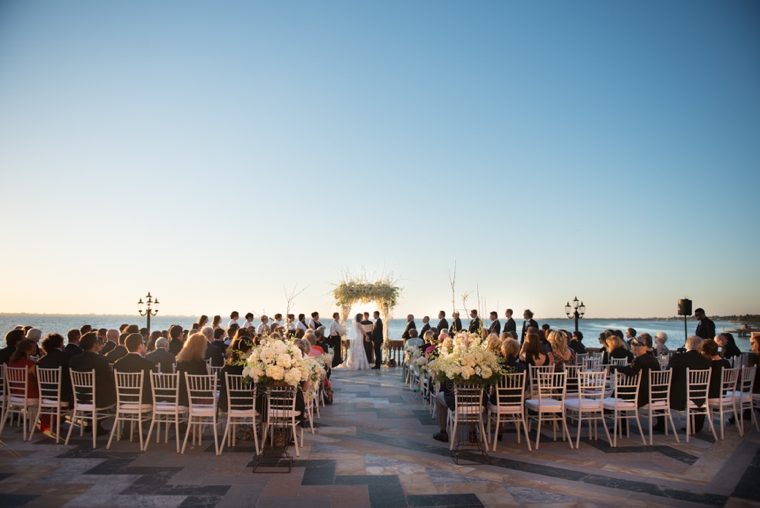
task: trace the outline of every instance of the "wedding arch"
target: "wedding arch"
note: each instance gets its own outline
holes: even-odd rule
[[[335,285],[333,293],[336,303],[341,308],[341,319],[345,327],[353,305],[357,303],[363,304],[375,302],[385,325],[383,328],[384,342],[388,342],[388,325],[392,316],[392,312],[398,303],[402,288],[397,286],[392,274],[383,275],[372,281],[365,273],[355,276],[345,272],[341,281]]]

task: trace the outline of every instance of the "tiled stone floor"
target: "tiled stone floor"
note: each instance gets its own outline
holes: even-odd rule
[[[314,507],[367,508],[401,507],[608,506],[760,506],[760,436],[754,429],[741,438],[734,427],[727,428],[726,439],[715,443],[706,430],[688,443],[676,443],[672,436],[655,435],[655,447],[644,446],[635,431],[614,450],[602,439],[593,442],[582,437],[580,450],[573,450],[563,441],[553,442],[550,427],[544,427],[539,451],[528,452],[524,441],[517,445],[515,432],[507,432],[490,464],[454,464],[447,446],[430,438],[437,429],[419,397],[402,385],[400,369],[383,369],[379,371],[349,372],[334,370],[335,404],[322,409],[316,435],[306,434],[305,445],[290,474],[252,474],[251,461],[254,447],[245,442],[217,457],[210,439],[178,456],[171,435],[169,444],[151,442],[148,452],[140,453],[137,443],[117,442],[106,452],[107,437],[100,437],[95,451],[86,436],[64,446],[38,434],[31,443],[22,442],[19,428],[6,428],[0,443],[0,506],[134,507]]]

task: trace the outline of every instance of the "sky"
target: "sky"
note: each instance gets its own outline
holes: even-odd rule
[[[528,2],[385,1],[381,2],[179,2],[1,1],[0,11],[0,312],[128,314],[149,290],[161,300],[163,314],[283,313],[287,291],[306,289],[294,301],[294,312],[334,311],[331,289],[344,273],[393,276],[404,291],[394,315],[431,314],[453,308],[449,275],[456,262],[455,307],[494,310],[531,308],[539,318],[562,317],[564,304],[576,296],[586,304],[588,317],[674,316],[679,298],[689,297],[710,315],[760,313],[760,206],[760,3],[748,1]]]

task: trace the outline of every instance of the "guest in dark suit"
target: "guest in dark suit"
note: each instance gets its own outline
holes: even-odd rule
[[[210,327],[204,327],[202,333],[206,338],[208,343],[206,349],[204,356],[206,360],[211,359],[211,365],[215,367],[222,367],[224,364],[224,353],[217,346],[213,344],[214,330]]]
[[[529,309],[524,310],[524,320],[522,328],[521,343],[523,343],[525,339],[525,335],[528,328],[534,328],[538,329],[538,324],[533,318],[533,312]]]
[[[223,354],[226,352],[227,346],[224,342],[224,336],[225,332],[223,328],[214,329],[214,340],[212,344],[219,348]]]
[[[192,375],[204,375],[208,374],[206,363],[204,358],[208,342],[205,336],[201,333],[195,333],[190,336],[177,356],[177,371],[180,375],[179,405],[187,406],[189,399],[185,377],[185,373]]]
[[[124,333],[119,336],[119,342],[117,346],[104,356],[109,363],[114,363],[128,354],[128,351],[124,344],[126,339],[129,335],[128,333]]]
[[[135,334],[130,334],[125,341],[125,346],[128,351],[127,355],[121,358],[114,363],[114,371],[130,373],[134,373],[143,372],[143,384],[141,400],[143,404],[152,404],[152,396],[150,380],[150,376],[155,367],[154,363],[140,356],[146,351],[143,342],[143,336],[139,333]]]
[[[468,331],[470,333],[475,333],[480,334],[482,328],[482,324],[481,320],[478,316],[477,310],[473,308],[470,312],[471,319],[469,324]]]
[[[506,309],[505,313],[506,319],[503,332],[512,332],[516,334],[516,323],[512,317],[513,313],[513,309]]]
[[[455,311],[452,315],[452,324],[450,330],[450,335],[453,336],[457,333],[463,330],[462,324],[459,312]]]
[[[0,349],[0,364],[8,364],[10,360],[10,357],[15,350],[18,343],[25,338],[25,333],[23,329],[15,329],[8,331],[5,337],[6,348]]]
[[[575,331],[572,335],[571,339],[568,345],[577,354],[586,354],[587,352],[585,346],[582,342],[583,338],[583,334],[579,331]]]
[[[156,349],[145,356],[145,359],[151,362],[155,365],[160,365],[160,373],[173,373],[173,366],[176,362],[175,356],[168,351],[169,345],[169,341],[165,338],[162,337],[156,340]]]
[[[62,350],[64,341],[63,336],[57,333],[50,333],[42,340],[41,345],[45,355],[37,361],[38,368],[51,369],[61,367],[61,400],[69,403],[73,402],[71,384],[71,379],[69,373],[69,362],[72,356],[68,351]]]
[[[383,329],[383,323],[380,317],[380,313],[376,310],[373,315],[375,321],[373,329],[370,336],[370,339],[373,344],[374,349],[375,363],[374,369],[380,369],[382,360],[382,350],[381,350],[384,338]]]
[[[628,376],[634,376],[638,374],[641,375],[638,394],[638,408],[645,406],[649,403],[649,371],[661,371],[660,365],[656,358],[652,355],[647,353],[647,346],[645,341],[639,337],[631,340],[631,345],[635,358],[630,366],[619,366],[613,365],[609,368],[612,372],[617,371]],[[627,419],[622,420],[627,422]]]
[[[103,356],[107,354],[118,346],[118,339],[120,334],[118,330],[114,329],[109,329],[106,333],[107,340],[103,346],[99,354]]]
[[[80,330],[72,329],[67,333],[68,343],[65,348],[65,351],[70,352],[71,356],[75,356],[82,353],[82,349],[79,345],[79,342],[82,334],[81,334]]]
[[[494,333],[498,336],[501,332],[501,325],[499,319],[498,321],[498,316],[497,312],[493,311],[490,314],[491,323],[488,330],[488,334]]]
[[[431,329],[431,327],[429,323],[430,319],[429,316],[424,316],[422,319],[423,325],[418,334],[418,337],[424,337],[425,332],[426,332]]]
[[[169,351],[176,356],[182,350],[184,341],[183,330],[181,326],[177,325],[172,325],[169,330],[170,342],[169,347]]]
[[[69,360],[69,367],[71,371],[78,372],[89,372],[95,369],[95,387],[96,403],[99,408],[106,408],[115,404],[116,398],[114,378],[112,375],[108,360],[98,354],[100,347],[95,333],[88,333],[83,336],[80,341],[80,345],[84,352],[74,357]],[[98,427],[98,433],[106,432],[102,428]],[[91,399],[82,401],[91,403]]]
[[[713,339],[716,334],[715,329],[715,325],[713,321],[706,317],[705,312],[702,308],[699,308],[694,311],[695,318],[699,321],[696,328],[695,335],[696,335],[704,339]]]
[[[702,370],[709,369],[713,366],[711,360],[700,353],[704,339],[694,335],[688,337],[685,346],[686,352],[673,355],[670,360],[668,368],[672,370],[672,376],[670,396],[671,409],[682,411],[686,409],[686,395],[688,379],[687,380],[686,369],[695,370]],[[700,432],[703,428],[705,419],[704,415],[698,415],[694,417],[694,427],[693,432]],[[699,406],[703,405],[707,401],[703,400],[695,400],[694,402]],[[664,424],[658,418],[657,428],[662,430]]]
[[[407,317],[407,324],[403,333],[402,334],[402,339],[407,340],[410,338],[409,332],[412,328],[416,330],[416,325],[414,321],[414,317],[411,313]]]
[[[445,311],[441,310],[438,315],[439,321],[438,325],[436,327],[439,333],[443,330],[448,330],[449,325],[447,320],[445,319],[445,315],[446,315]]]

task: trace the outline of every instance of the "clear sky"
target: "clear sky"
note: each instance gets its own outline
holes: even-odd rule
[[[284,286],[309,287],[296,301],[296,312],[333,311],[330,288],[343,271],[394,272],[405,292],[395,315],[452,309],[448,272],[457,261],[457,295],[478,288],[487,308],[532,308],[538,317],[562,316],[564,303],[576,295],[586,303],[589,317],[640,317],[674,315],[677,299],[687,295],[711,314],[760,313],[760,3],[752,1],[520,2],[399,1],[367,2],[29,2],[4,0],[0,10],[0,312],[120,313],[133,311],[137,298],[152,290],[166,314],[284,311]]]

